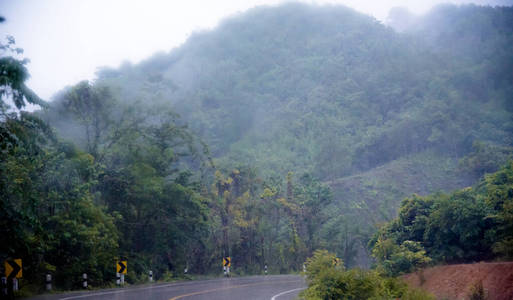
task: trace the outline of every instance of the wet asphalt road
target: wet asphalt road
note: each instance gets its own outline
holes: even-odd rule
[[[46,295],[30,298],[32,300],[72,300],[77,299],[84,300],[99,299],[104,300],[108,299],[119,300],[142,300],[146,299],[165,300],[222,300],[226,299],[257,300],[291,300],[296,298],[302,288],[306,287],[306,283],[301,276],[291,275],[271,275],[269,276],[259,276],[235,278],[228,278],[208,280],[161,284],[147,285],[136,287],[103,290],[92,292],[80,292],[52,295]]]

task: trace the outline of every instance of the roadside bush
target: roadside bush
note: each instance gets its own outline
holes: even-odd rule
[[[394,240],[388,239],[383,240],[380,238],[376,243],[372,251],[372,256],[376,259],[378,266],[378,270],[382,273],[388,276],[396,276],[401,274],[413,272],[427,265],[431,261],[430,257],[426,256],[426,252],[419,242],[409,241],[404,241],[401,245],[397,245]]]
[[[382,276],[379,272],[372,270],[366,270],[356,269],[346,270],[339,264],[335,263],[337,260],[335,255],[325,250],[318,250],[306,261],[308,288],[300,294],[300,299],[315,300],[321,300],[342,299],[346,300],[359,299],[396,299],[398,298],[410,300],[431,300],[435,298],[422,291],[409,289],[404,282],[397,278],[387,277]]]

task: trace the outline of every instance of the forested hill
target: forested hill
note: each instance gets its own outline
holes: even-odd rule
[[[238,162],[257,166],[261,173],[282,175],[290,170],[312,172],[324,180],[331,180],[373,169],[401,158],[434,149],[444,157],[461,157],[472,151],[472,143],[476,140],[492,144],[511,145],[511,63],[509,47],[512,41],[511,8],[458,7],[448,6],[438,7],[422,19],[423,26],[412,34],[401,34],[369,17],[340,6],[312,6],[300,4],[288,4],[283,6],[257,8],[225,20],[213,31],[196,33],[182,46],[166,54],[159,54],[135,66],[127,64],[118,69],[105,69],[98,73],[100,83],[118,88],[121,99],[128,101],[156,98],[166,101],[205,140],[220,163]]]
[[[513,143],[513,59],[511,49],[513,45],[513,11],[512,7],[438,6],[425,16],[415,19],[400,33],[370,17],[343,6],[317,6],[290,3],[276,7],[260,7],[224,20],[214,30],[195,33],[181,46],[167,53],[159,53],[137,65],[125,64],[116,69],[105,68],[99,71],[95,86],[108,88],[119,101],[143,107],[159,105],[180,113],[182,121],[208,145],[216,166],[229,167],[244,165],[255,169],[258,176],[284,178],[289,170],[297,174],[309,173],[332,186],[335,200],[327,210],[331,217],[323,226],[322,235],[330,236],[333,247],[349,239],[360,241],[364,228],[395,216],[401,198],[415,192],[421,194],[469,186],[485,173],[494,171],[511,156]],[[59,112],[59,118],[47,117],[62,135],[77,140],[72,119]],[[57,95],[54,108],[62,103]]]

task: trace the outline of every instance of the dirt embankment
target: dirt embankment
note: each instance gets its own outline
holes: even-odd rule
[[[439,299],[468,299],[473,287],[475,287],[481,282],[488,299],[505,300],[513,300],[513,262],[502,262],[498,263],[482,263],[438,266],[403,276],[405,280],[409,285],[422,288],[433,294]]]

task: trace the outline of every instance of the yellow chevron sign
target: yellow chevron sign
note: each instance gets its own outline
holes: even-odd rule
[[[118,261],[116,265],[116,272],[122,274],[127,274],[127,261]]]
[[[14,259],[12,260],[7,260],[4,262],[5,268],[5,276],[10,279],[13,278],[22,278],[22,259]]]
[[[231,257],[223,257],[223,266],[227,267],[231,267]]]

